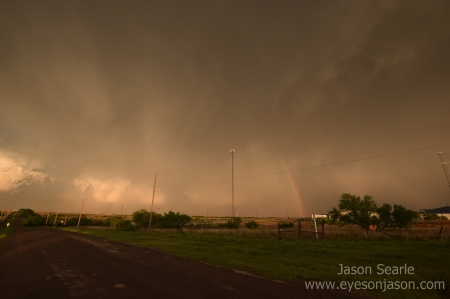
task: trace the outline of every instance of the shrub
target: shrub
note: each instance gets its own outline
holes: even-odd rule
[[[137,211],[132,214],[132,221],[138,226],[136,227],[141,227],[145,229],[148,228],[149,224],[150,212],[144,209],[142,209]],[[152,226],[154,226],[159,223],[161,222],[162,215],[154,212],[152,212]]]
[[[76,217],[72,217],[68,219],[67,220],[65,224],[65,226],[77,226],[78,220],[78,218]]]
[[[238,228],[242,222],[242,219],[240,217],[237,217],[233,218],[229,220],[225,223],[225,227],[230,228]]]
[[[46,224],[45,223],[45,218],[44,218],[39,215],[35,214],[36,215],[30,216],[28,217],[24,224],[26,226],[32,227],[42,225]]]
[[[423,218],[425,220],[437,220],[441,218],[436,214],[434,213],[424,213]]]
[[[292,228],[294,227],[294,223],[292,222],[281,222],[280,224],[280,228]]]
[[[258,226],[259,226],[257,222],[252,220],[252,221],[247,222],[245,225],[246,227],[250,229],[254,228],[258,228]]]
[[[36,215],[34,211],[31,209],[20,209],[18,212],[19,216],[22,218],[28,218],[32,216]]]

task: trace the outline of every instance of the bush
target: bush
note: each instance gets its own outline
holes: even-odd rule
[[[423,218],[425,220],[439,220],[440,218],[437,214],[433,213],[424,213]]]
[[[65,226],[77,226],[78,220],[78,218],[76,217],[72,217],[68,219],[67,220],[65,224]]]
[[[34,211],[31,209],[20,209],[18,212],[19,216],[22,218],[28,218],[32,216],[36,215]]]
[[[164,213],[164,214],[160,219],[161,226],[164,228],[173,228],[177,227],[179,222],[180,226],[184,225],[188,223],[192,220],[188,215],[184,214],[180,214],[179,212],[175,213],[173,211],[169,211],[169,213]]]
[[[46,224],[45,223],[45,218],[44,218],[39,215],[35,214],[36,215],[30,216],[28,217],[24,224],[24,225],[29,227],[33,227]]]
[[[136,227],[141,227],[145,229],[148,228],[149,224],[150,212],[144,209],[140,209],[142,210],[135,211],[132,215],[132,221],[138,226]],[[152,212],[152,226],[153,226],[161,222],[161,219],[162,215],[154,212]]]
[[[96,224],[98,224],[99,223],[93,220],[95,219],[88,219],[86,216],[82,215],[80,219],[80,226],[86,226]],[[65,226],[77,226],[78,224],[78,217],[72,217],[66,220]]]
[[[280,228],[292,228],[294,227],[294,223],[292,222],[281,222],[280,224]]]
[[[237,229],[240,225],[242,223],[242,219],[240,217],[236,217],[229,220],[224,224],[218,225],[221,227],[232,228],[230,229],[235,228]]]
[[[257,228],[258,228],[259,224],[255,221],[252,220],[252,221],[247,222],[245,225],[246,227],[250,229]]]

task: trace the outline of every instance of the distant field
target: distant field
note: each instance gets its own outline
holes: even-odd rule
[[[240,234],[228,232],[208,232],[196,231],[180,233],[165,231],[161,232],[157,231],[148,232],[140,231],[101,230],[89,229],[66,229],[68,230],[102,237],[139,246],[156,248],[172,254],[227,268],[246,271],[269,278],[292,281],[296,279],[330,281],[381,281],[385,280],[404,281],[414,281],[417,285],[422,281],[445,281],[446,291],[389,290],[384,293],[380,291],[366,291],[362,293],[376,297],[393,298],[440,298],[444,294],[449,297],[450,273],[448,268],[450,264],[450,242],[444,239],[438,240],[422,240],[418,241],[386,239],[382,240],[346,239],[336,238],[328,240],[300,240],[263,237],[244,233],[251,230],[240,230]],[[378,263],[388,266],[401,266],[406,264],[414,268],[414,275],[376,275]],[[350,266],[372,267],[373,271],[372,275],[338,275],[340,268],[339,264]]]

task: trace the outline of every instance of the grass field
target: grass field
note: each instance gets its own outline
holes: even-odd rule
[[[380,291],[365,291],[360,294],[386,298],[438,298],[449,296],[450,274],[450,242],[446,240],[422,240],[418,241],[389,239],[381,240],[364,240],[334,239],[317,241],[313,240],[300,240],[254,237],[232,234],[205,232],[195,232],[181,233],[152,231],[154,232],[109,230],[73,229],[68,230],[98,236],[143,247],[153,247],[174,255],[180,256],[227,268],[245,271],[273,279],[292,281],[297,280],[347,281],[414,281],[418,286],[421,281],[445,281],[446,291],[423,290],[389,290],[384,293]],[[388,266],[402,266],[406,265],[414,267],[414,275],[377,275],[379,263]],[[373,268],[372,274],[354,275],[337,275],[341,271],[340,264],[347,266],[360,266]]]
[[[6,226],[8,222],[12,224],[13,221],[12,220],[14,216],[14,214],[10,215],[7,218],[2,221],[0,221],[0,244],[8,237],[11,235],[12,235],[13,231],[14,231],[12,225],[8,227]]]

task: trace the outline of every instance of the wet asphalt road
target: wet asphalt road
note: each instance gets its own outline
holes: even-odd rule
[[[302,281],[292,284],[273,281],[247,275],[167,254],[154,249],[137,247],[96,237],[48,228],[26,228],[21,226],[20,220],[16,219],[14,224],[15,234],[0,246],[0,298],[157,298],[259,298],[349,298],[351,294],[316,290],[306,290]]]

